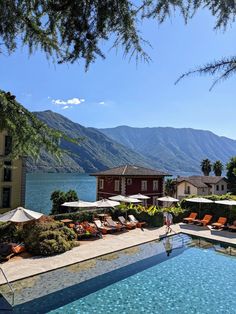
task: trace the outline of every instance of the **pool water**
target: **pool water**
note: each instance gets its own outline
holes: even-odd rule
[[[146,258],[142,255],[142,259],[131,256],[132,263],[91,278],[80,283],[53,293],[38,299],[20,305],[15,308],[17,313],[29,313],[30,309],[36,309],[31,313],[78,313],[82,314],[131,313],[200,313],[236,313],[236,258],[216,252],[221,247],[202,241],[203,245],[198,245],[197,241],[186,237],[184,242],[175,236],[157,243],[151,243],[152,253]],[[146,246],[144,252],[150,252],[150,246]],[[156,248],[158,253],[153,255]],[[158,248],[164,249],[160,252]]]

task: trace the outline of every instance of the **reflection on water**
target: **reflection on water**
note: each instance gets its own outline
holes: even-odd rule
[[[70,188],[76,191],[80,199],[90,201],[95,201],[96,197],[96,179],[92,177],[87,174],[63,173],[58,174],[56,173],[47,173],[45,174],[27,174],[26,187],[26,207],[33,210],[48,214],[51,209],[51,203],[50,199],[51,193],[57,190],[68,191]]]

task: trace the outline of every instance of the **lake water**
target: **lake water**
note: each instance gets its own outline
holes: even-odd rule
[[[51,193],[56,190],[67,191],[71,189],[76,190],[79,199],[89,201],[96,201],[96,181],[95,177],[90,176],[87,174],[65,173],[47,173],[39,174],[33,173],[35,174],[27,174],[26,187],[26,208],[30,209],[47,214],[51,211],[51,203],[50,199]]]

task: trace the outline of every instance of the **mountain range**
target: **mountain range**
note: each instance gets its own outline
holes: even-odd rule
[[[48,110],[43,112],[35,112],[35,115],[49,126],[63,132],[70,137],[82,137],[80,145],[78,145],[62,140],[61,147],[67,151],[59,161],[54,157],[43,151],[37,161],[27,160],[27,171],[32,172],[86,172],[90,173],[125,164],[134,164],[146,167],[164,170],[174,175],[187,175],[200,173],[200,163],[202,159],[209,158],[211,161],[220,160],[225,164],[232,156],[236,156],[236,141],[225,137],[220,137],[209,131],[199,130],[188,128],[154,127],[152,128],[136,128],[125,126],[121,126],[113,128],[98,129],[89,127],[85,127],[68,119],[61,115]]]

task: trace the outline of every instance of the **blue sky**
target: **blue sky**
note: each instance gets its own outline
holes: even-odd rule
[[[22,104],[32,111],[53,110],[85,126],[100,127],[112,127],[120,125],[126,125],[140,127],[165,126],[180,127],[188,127],[211,130],[217,134],[230,137],[236,139],[235,118],[236,114],[235,97],[235,90],[236,76],[218,85],[210,92],[208,92],[214,78],[195,76],[184,80],[174,86],[175,80],[184,72],[195,67],[225,56],[232,56],[235,52],[235,36],[236,24],[229,28],[226,32],[213,30],[214,20],[207,11],[202,11],[186,26],[181,18],[177,16],[159,26],[153,21],[143,23],[141,27],[144,37],[150,41],[152,48],[145,47],[153,61],[149,64],[141,63],[137,66],[135,60],[129,62],[128,58],[124,59],[121,48],[118,52],[108,50],[112,43],[108,43],[103,47],[107,57],[105,60],[99,59],[92,65],[86,74],[82,63],[57,65],[46,59],[44,55],[39,52],[29,57],[26,49],[19,48],[12,56],[0,56],[1,75],[0,80],[0,88],[12,92]]]

